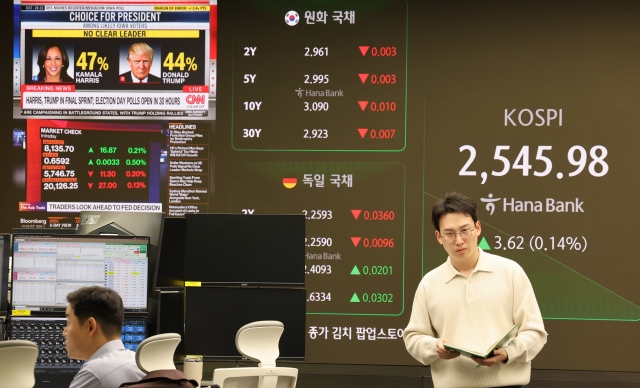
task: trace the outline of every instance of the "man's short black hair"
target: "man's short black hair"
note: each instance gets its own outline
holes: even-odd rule
[[[449,213],[460,213],[473,218],[474,224],[478,221],[477,216],[476,203],[471,199],[461,194],[454,192],[447,194],[445,198],[437,201],[434,205],[432,211],[432,222],[436,230],[440,232],[439,221],[442,216]]]
[[[124,318],[124,309],[122,300],[118,293],[112,289],[96,286],[81,288],[68,294],[66,298],[73,309],[75,315],[78,319],[80,324],[83,324],[88,318],[93,317],[99,324],[106,337],[111,338],[121,335]]]

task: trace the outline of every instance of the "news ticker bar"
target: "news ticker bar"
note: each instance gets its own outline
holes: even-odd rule
[[[50,109],[59,110],[92,109],[98,108],[109,109],[115,108],[119,109],[136,110],[162,109],[200,110],[208,108],[208,97],[206,93],[194,93],[190,94],[165,92],[166,93],[128,93],[124,95],[116,95],[110,92],[71,93],[63,92],[48,92],[44,93],[34,92],[22,92],[22,109]]]
[[[80,212],[84,210],[103,211],[124,211],[147,212],[162,212],[162,203],[133,203],[93,202],[19,202],[19,211],[36,211],[59,212]]]

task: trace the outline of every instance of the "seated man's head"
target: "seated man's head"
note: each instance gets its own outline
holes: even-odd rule
[[[127,57],[127,60],[131,69],[132,77],[134,77],[141,81],[148,77],[152,63],[154,54],[153,49],[145,43],[135,43],[130,46]]]
[[[69,304],[66,309],[67,325],[63,332],[65,339],[65,348],[67,349],[68,357],[74,359],[87,360],[103,345],[111,340],[120,339],[124,317],[124,311],[122,299],[114,290],[102,287],[93,286],[81,288],[67,295],[67,300]]]

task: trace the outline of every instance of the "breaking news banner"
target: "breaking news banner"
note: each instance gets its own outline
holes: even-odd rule
[[[208,117],[209,97],[213,97],[214,62],[210,60],[211,39],[211,8],[215,6],[96,5],[56,5],[32,6],[22,5],[20,15],[21,36],[20,103],[20,117],[65,116],[101,117],[116,116],[127,118],[144,117]]]
[[[206,93],[188,93],[188,86],[183,93],[168,92],[158,93],[131,92],[124,95],[111,92],[91,92],[79,93],[74,91],[66,92],[60,92],[54,90],[48,91],[49,85],[24,85],[23,87],[21,107],[24,115],[31,116],[57,115],[62,116],[175,116],[200,117],[208,115],[208,98]]]

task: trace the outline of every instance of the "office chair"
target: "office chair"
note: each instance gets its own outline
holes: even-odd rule
[[[0,388],[32,388],[35,384],[35,378],[34,373],[36,360],[39,354],[38,346],[34,342],[23,340],[10,340],[6,341],[0,341]]]
[[[135,360],[139,369],[146,373],[157,370],[176,369],[174,362],[174,352],[181,340],[181,335],[174,333],[166,333],[150,337],[141,342],[136,350]]]
[[[239,388],[295,388],[298,372],[297,368],[276,367],[276,360],[279,355],[278,344],[285,326],[279,321],[259,321],[245,325],[238,330],[236,337],[236,347],[241,354],[249,359],[260,362],[258,367],[226,368],[217,368],[214,372],[212,381],[202,381],[202,386],[217,384],[222,388],[233,386]]]

